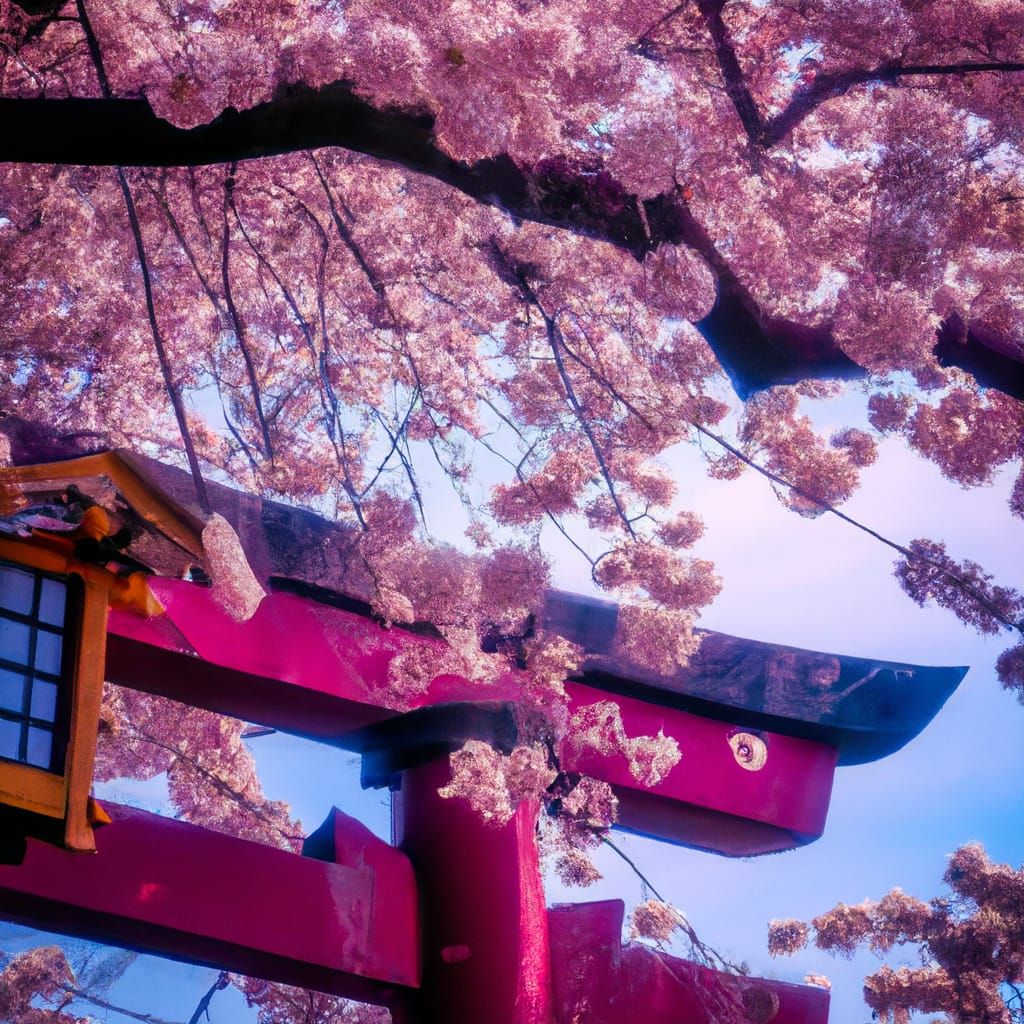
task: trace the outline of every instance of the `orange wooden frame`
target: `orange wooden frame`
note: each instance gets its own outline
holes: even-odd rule
[[[88,803],[94,764],[104,675],[108,610],[111,585],[116,578],[102,568],[79,562],[71,553],[60,550],[67,542],[37,536],[23,540],[0,539],[0,558],[27,568],[64,576],[77,575],[83,580],[84,590],[72,678],[68,739],[62,773],[14,762],[0,761],[0,803],[65,821],[65,843],[71,850],[95,851],[92,829],[88,819]]]

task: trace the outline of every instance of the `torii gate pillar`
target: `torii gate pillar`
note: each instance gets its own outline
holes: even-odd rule
[[[403,772],[401,790],[393,795],[394,842],[410,857],[417,875],[422,906],[422,986],[415,996],[417,1024],[447,1024],[476,1021],[492,1024],[548,1024],[552,1019],[548,921],[535,837],[539,806],[533,801],[521,803],[511,821],[501,827],[487,824],[464,800],[440,798],[437,791],[450,780],[448,757]]]

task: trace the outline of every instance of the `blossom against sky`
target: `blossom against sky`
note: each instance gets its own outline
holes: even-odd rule
[[[637,836],[616,838],[667,898],[684,910],[705,941],[760,973],[798,982],[807,974],[824,974],[833,981],[831,1020],[837,1024],[866,1024],[871,1017],[861,998],[862,979],[879,965],[873,954],[860,953],[847,962],[813,949],[775,961],[767,954],[767,922],[775,917],[810,919],[841,901],[854,904],[898,887],[925,900],[939,894],[947,856],[969,840],[981,840],[993,860],[1018,866],[1024,861],[1024,748],[1019,741],[1022,707],[998,685],[992,664],[1003,639],[975,636],[942,609],[911,606],[890,574],[892,552],[828,516],[808,522],[782,509],[765,481],[752,477],[728,484],[700,479],[683,499],[701,508],[708,528],[695,553],[713,558],[728,582],[700,623],[710,628],[806,648],[924,664],[971,666],[969,674],[937,718],[903,750],[877,763],[838,769],[824,836],[807,847],[782,854],[736,861],[666,846]],[[895,441],[885,441],[877,464],[864,471],[861,488],[844,509],[892,538],[940,534],[957,557],[975,557],[1006,583],[1024,563],[1024,529],[1001,515],[1012,479],[1004,473],[990,489],[966,491],[951,484]],[[635,876],[609,851],[597,859],[606,880],[582,893],[559,889],[557,899],[641,897]],[[913,951],[895,951],[888,962],[917,964]],[[685,473],[685,454],[672,452],[674,472]]]

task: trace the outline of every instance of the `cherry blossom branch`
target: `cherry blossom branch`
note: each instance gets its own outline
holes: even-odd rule
[[[1012,994],[1007,998],[1006,1002],[1007,1006],[1011,1013],[1011,1020],[1016,1023],[1024,1019],[1024,990],[1018,985],[1008,981],[1003,983],[1011,990]],[[1016,1006],[1012,1005],[1016,1002]]]
[[[227,324],[227,314],[218,295],[211,285],[207,276],[199,265],[198,259],[193,248],[189,243],[168,199],[166,193],[165,171],[163,170],[159,188],[154,186],[147,176],[143,178],[144,183],[153,198],[161,208],[182,251],[187,259],[219,321],[223,324]],[[191,187],[194,191],[194,180]]]
[[[587,561],[592,566],[592,571],[596,564],[595,560],[568,532],[557,516],[554,515],[535,486],[523,472],[521,463],[517,465],[483,438],[479,438],[478,441],[489,451],[512,467],[521,483],[528,488],[550,521],[562,535]]]
[[[643,885],[644,889],[653,894],[655,898],[664,903],[668,903],[637,865],[622,849],[609,839],[605,834],[600,837],[602,843],[606,845],[618,855],[631,869]]]
[[[305,838],[304,836],[287,832],[266,815],[263,810],[213,772],[200,764],[197,759],[184,753],[180,748],[164,742],[152,734],[127,721],[126,723],[134,735],[143,742],[147,743],[185,763],[223,796],[257,818],[262,820],[290,844]]]
[[[341,240],[354,259],[367,281],[386,309],[391,319],[393,327],[402,334],[401,325],[381,277],[371,265],[338,210],[334,192],[315,155],[311,152],[309,158],[325,194],[333,223]],[[404,470],[420,515],[420,520],[425,524],[425,512],[420,489],[411,460],[398,443],[404,429],[404,424],[394,435],[388,427],[381,412],[373,407],[371,413],[393,441],[391,452],[397,454]],[[414,358],[403,339],[402,351],[413,375],[416,391],[421,397],[426,393]],[[424,410],[431,414],[424,404]]]
[[[737,372],[752,379],[749,389],[820,376],[861,377],[866,372],[841,352],[827,327],[813,328],[779,318],[767,319],[714,247],[676,191],[641,201],[606,173],[596,186],[598,170],[563,166],[553,175],[551,160],[522,166],[504,155],[465,164],[441,151],[433,137],[434,119],[426,113],[376,109],[343,81],[315,89],[295,84],[266,103],[241,111],[228,109],[208,124],[182,130],[157,117],[144,99],[114,99],[107,86],[102,99],[0,98],[0,117],[7,129],[0,137],[0,161],[133,166],[197,166],[335,146],[397,164],[412,173],[426,175],[515,217],[608,242],[640,258],[663,243],[687,245],[699,252],[719,279],[719,301],[702,326]],[[1024,377],[1019,362],[1002,354],[998,344],[983,343],[969,334],[968,343],[941,347],[942,365],[957,366],[984,384],[1024,398]],[[737,78],[727,84],[747,119],[746,130],[757,138],[768,129],[744,82]],[[813,97],[802,92],[771,124],[788,133],[803,104],[824,102],[827,93],[843,84],[824,80]],[[738,61],[722,24],[719,40],[725,65],[738,73]],[[981,63],[950,66],[945,73],[962,74],[995,69]],[[943,73],[941,66],[922,65],[903,68],[905,75]],[[721,23],[720,4],[706,0],[712,27]],[[895,78],[899,69],[881,68],[870,73]],[[998,70],[1012,70],[1017,65],[999,64]]]
[[[166,348],[157,319],[148,262],[134,200],[122,166],[116,166],[116,175],[125,204],[142,274],[147,314],[155,349],[167,391],[182,439],[200,507],[209,516],[211,509],[180,391],[175,381]],[[94,33],[83,0],[76,0],[78,17],[84,33],[101,91],[107,99],[112,95],[97,38]]]
[[[184,254],[220,324],[226,328],[232,318],[207,278],[193,248],[188,243],[179,221],[167,200],[165,179],[162,175],[159,189],[147,178],[143,179],[150,193],[164,212],[179,247]],[[260,266],[266,268],[280,289],[305,334],[309,329],[290,293],[274,270],[253,243],[239,214],[232,190],[230,194],[231,210],[245,240]],[[250,445],[228,415],[221,386],[222,381],[218,378],[217,383],[221,412],[228,430],[247,459],[255,480],[259,471],[259,465]],[[193,205],[205,230],[206,223],[202,216],[202,208],[197,197],[195,175],[189,174],[189,193],[193,199]],[[264,441],[268,441],[267,424],[263,417],[259,389],[253,374],[249,376],[264,432]],[[230,295],[230,286],[228,278],[224,293]],[[207,241],[212,245],[213,240],[207,230]],[[226,264],[226,240],[225,236],[225,253],[222,262]],[[250,355],[246,365],[253,365]],[[237,326],[236,337],[242,337]],[[226,267],[222,267],[222,274],[226,274]]]
[[[585,434],[597,460],[600,471],[618,514],[630,536],[635,539],[636,535],[631,523],[616,489],[602,449],[598,443],[590,424],[576,394],[562,357],[562,344],[561,334],[553,317],[549,316],[525,281],[525,278],[521,278],[545,324],[547,337],[553,355],[557,370],[568,400]]]
[[[529,281],[523,268],[514,264],[493,238],[491,248],[507,282],[517,287],[523,299],[538,312],[545,326],[547,340],[553,355],[556,368],[570,406],[594,453],[600,471],[617,512],[629,535],[635,539],[636,535],[629,518],[620,500],[602,449],[598,443],[588,419],[579,401],[562,357],[562,350],[565,344],[556,321],[545,309]]]
[[[319,164],[314,153],[309,152],[309,159],[316,172],[327,200],[331,217],[340,238],[355,260],[373,290],[386,304],[394,319],[394,315],[383,284],[378,275],[369,264],[347,225],[339,214],[332,189]]]
[[[43,35],[51,24],[63,22],[75,22],[79,20],[75,17],[63,15],[59,12],[66,6],[66,0],[11,0],[15,5],[19,7],[31,18],[35,19],[28,26],[19,40],[19,48],[25,44]],[[26,65],[19,59],[19,64],[28,70]],[[35,78],[35,73],[29,72]]]
[[[217,391],[223,418],[229,432],[240,450],[245,456],[249,464],[254,481],[257,481],[259,468],[257,460],[250,446],[243,437],[239,429],[233,421],[224,398],[224,387],[226,383],[217,372],[214,376],[217,386]]]
[[[256,259],[259,266],[270,274],[300,330],[309,352],[314,374],[317,381],[317,391],[321,406],[325,428],[335,453],[337,462],[341,463],[341,454],[333,435],[332,408],[327,393],[331,386],[325,370],[318,357],[312,328],[300,308],[296,299],[267,257],[262,252],[248,232],[236,206],[234,206],[235,219],[241,234]],[[256,467],[253,461],[254,472]]]
[[[722,16],[724,0],[699,0],[698,6],[712,40],[726,91],[751,142],[757,145],[763,145],[762,139],[765,128],[764,119],[753,97],[741,68],[730,34]]]
[[[8,54],[16,61],[20,69],[26,74],[33,79],[41,91],[45,91],[45,82],[40,76],[35,69],[31,68],[21,57],[18,51],[13,48],[4,40],[0,40],[0,48]]]
[[[348,226],[341,217],[337,207],[339,202],[352,220],[353,216],[340,194],[336,204],[335,193],[312,151],[308,154],[326,197],[332,221],[343,243],[355,260],[363,275],[386,309],[394,327],[403,337],[402,353],[409,366],[415,382],[415,392],[422,398],[426,392],[416,362],[405,341],[400,319],[396,313],[383,280],[370,263]],[[420,512],[421,521],[425,522],[424,508],[411,459],[401,449],[397,441],[402,437],[404,426],[392,435],[379,410],[371,409],[373,414],[393,442],[392,452],[398,454]],[[430,408],[423,401],[422,408],[433,421]]]
[[[343,484],[350,499],[355,492],[345,451],[339,447],[336,436],[339,428],[339,404],[328,375],[326,362],[327,320],[324,302],[324,281],[326,254],[329,246],[322,225],[305,203],[294,193],[288,190],[298,203],[304,214],[314,225],[321,239],[321,259],[317,269],[318,309],[325,348],[323,353],[317,353],[313,329],[302,312],[292,292],[248,232],[236,206],[235,215],[240,232],[252,251],[259,265],[268,272],[280,291],[299,328],[306,343],[317,385],[326,433],[335,453],[336,460],[343,473]],[[363,526],[361,507],[356,500],[353,504],[358,519]]]
[[[1003,611],[968,581],[941,563],[921,553],[894,541],[843,512],[834,506],[755,461],[740,449],[706,427],[694,421],[689,423],[701,434],[714,441],[743,463],[770,480],[822,509],[901,554],[905,558],[914,562],[923,562],[933,567],[959,589],[982,607],[990,615],[1008,629],[1024,634],[1024,622],[1016,622],[1006,617]]]
[[[890,539],[848,515],[829,503],[757,462],[739,448],[697,421],[687,420],[690,426],[725,449],[742,462],[774,483],[813,503],[822,509],[894,549],[910,561],[928,564],[983,608],[1006,628],[1024,633],[1024,622],[1016,622],[1008,618],[1003,611],[968,581],[945,565],[917,550],[911,549]],[[648,430],[653,432],[654,428],[649,419],[632,403],[597,369],[579,355],[571,352],[574,358],[592,377],[601,386]],[[604,555],[591,563],[593,570]]]
[[[340,411],[340,405],[329,376],[328,367],[329,335],[324,294],[325,284],[326,262],[329,245],[326,231],[316,215],[299,195],[286,187],[285,191],[293,198],[317,232],[321,242],[321,259],[317,271],[318,299],[318,310],[323,344],[320,353],[316,352],[311,331],[304,331],[320,386],[331,409],[324,408],[325,428],[335,453],[336,460],[342,474],[342,485],[361,529],[365,532],[368,528],[363,512],[361,500],[355,485],[348,455],[348,446]],[[308,327],[304,317],[300,321]]]
[[[895,63],[887,63],[872,69],[849,69],[843,72],[821,72],[805,87],[797,91],[784,109],[764,124],[759,145],[769,148],[780,142],[805,118],[825,102],[844,94],[857,85],[872,83],[893,83],[904,77],[935,76],[953,76],[983,73],[1003,73],[1024,71],[1024,63],[1020,62],[965,62],[949,65],[906,65]]]
[[[575,204],[561,209],[537,175],[503,155],[465,164],[446,155],[433,140],[434,119],[427,113],[375,108],[346,82],[337,82],[316,89],[294,84],[272,100],[241,111],[229,108],[208,124],[189,129],[178,128],[158,117],[144,99],[121,99],[104,90],[101,98],[0,98],[0,118],[7,128],[0,139],[0,162],[15,162],[166,167],[220,164],[318,148],[337,147],[395,163],[409,171],[439,180],[475,199],[528,220],[558,226],[603,239],[640,255],[666,238],[672,226],[663,220],[658,202],[646,204],[653,235],[649,239],[633,204],[624,203],[613,211],[585,188]]]
[[[873,83],[894,83],[904,77],[937,76],[957,76],[982,73],[1010,73],[1024,71],[1024,62],[1002,61],[966,61],[948,65],[938,64],[903,64],[894,60],[869,69],[850,69],[840,72],[822,72],[803,88],[796,91],[785,108],[769,120],[764,117],[754,99],[742,70],[730,33],[722,17],[725,0],[699,0],[698,6],[712,40],[718,64],[727,93],[751,144],[766,151],[785,139],[798,124],[825,102],[842,95],[858,85]]]
[[[566,345],[566,352],[579,365],[600,385],[606,389],[613,397],[651,433],[655,433],[655,427],[651,420],[629,400],[625,398],[613,383],[598,369],[576,352]]]
[[[316,353],[312,329],[302,312],[293,294],[270,261],[256,244],[246,228],[235,206],[234,211],[238,227],[243,238],[252,252],[259,266],[267,271],[276,285],[298,326],[309,349],[315,357]]]
[[[165,344],[157,320],[149,268],[140,226],[133,198],[123,168],[117,167],[116,174],[125,203],[142,273],[147,315],[155,349],[167,391],[182,439],[200,507],[208,515],[212,512],[187,418],[180,389],[175,381]]]
[[[892,548],[911,561],[930,565],[943,577],[947,579],[1007,628],[1024,634],[1024,622],[1016,622],[1008,618],[1003,611],[968,581],[945,565],[917,550],[912,549],[893,541],[785,478],[758,463],[739,448],[693,419],[687,421],[695,430],[714,441],[742,462],[774,483],[787,489]],[[566,346],[566,350],[585,371],[649,431],[655,431],[652,422],[594,366]],[[611,552],[606,552],[595,560],[590,560],[593,576],[600,561]]]

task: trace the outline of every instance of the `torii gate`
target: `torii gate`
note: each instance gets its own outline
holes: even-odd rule
[[[21,730],[18,752],[0,760],[0,802],[3,860],[0,864],[0,914],[30,925],[386,1005],[400,1022],[535,1024],[713,1023],[707,995],[727,991],[738,997],[749,1022],[825,1024],[829,995],[819,988],[724,975],[621,939],[623,905],[619,900],[546,908],[534,837],[538,806],[523,802],[508,825],[489,827],[462,801],[440,799],[437,790],[448,781],[448,754],[473,737],[504,750],[514,744],[520,681],[512,671],[481,701],[468,680],[438,676],[412,712],[399,716],[379,704],[390,660],[411,646],[442,643],[426,634],[377,626],[358,600],[333,589],[346,540],[342,530],[312,515],[212,484],[213,506],[233,524],[270,593],[247,623],[233,621],[212,599],[210,589],[179,577],[203,555],[184,473],[125,453],[104,454],[3,471],[0,483],[42,501],[75,486],[99,499],[135,536],[129,552],[161,574],[145,577],[163,611],[147,619],[131,611],[141,598],[82,562],[81,552],[42,538],[0,539],[0,619],[26,636],[24,651],[0,649],[0,667],[26,674],[21,706],[0,704],[0,723]],[[620,826],[659,839],[736,857],[785,850],[810,842],[823,832],[835,766],[884,757],[919,733],[966,672],[833,656],[709,633],[690,667],[666,678],[624,662],[609,648],[618,609],[609,603],[551,591],[541,624],[585,647],[585,672],[567,686],[573,707],[613,699],[630,735],[664,732],[678,741],[685,759],[655,786],[634,780],[621,756],[563,754],[563,767],[609,783],[619,799]],[[361,752],[364,784],[393,787],[393,846],[336,808],[306,842],[301,856],[125,807],[104,805],[111,822],[95,830],[95,857],[73,852],[94,842],[85,816],[101,680],[113,682]],[[85,578],[84,619],[59,623],[47,604],[66,582],[66,616],[75,608],[74,584]],[[64,681],[65,693],[42,718],[31,694]],[[39,652],[63,634],[64,668],[39,665]],[[96,593],[108,594],[112,605],[102,636],[90,635],[98,617]],[[33,761],[32,738],[51,744]]]

